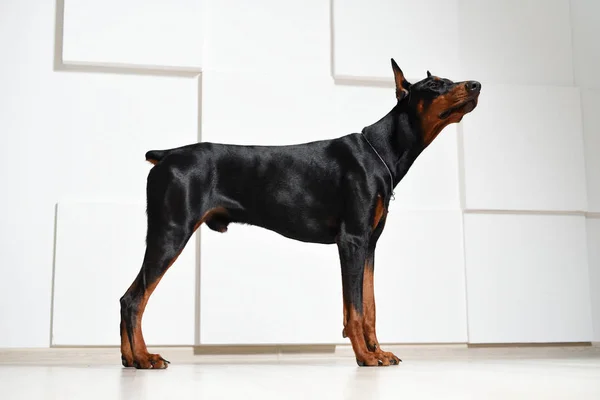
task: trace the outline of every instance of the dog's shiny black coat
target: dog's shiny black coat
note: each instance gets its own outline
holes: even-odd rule
[[[349,232],[361,231],[372,218],[371,211],[378,193],[388,198],[392,190],[388,171],[361,134],[351,134],[340,138],[288,146],[241,146],[212,143],[201,143],[170,151],[167,155],[152,151],[146,157],[162,161],[150,172],[148,186],[161,185],[161,179],[167,178],[167,186],[176,185],[184,204],[194,205],[180,216],[192,227],[206,211],[219,207],[225,208],[226,212],[214,214],[219,220],[214,230],[220,231],[231,221],[263,227],[292,239],[308,242],[332,244],[340,237],[342,224]],[[394,126],[402,123],[396,112],[392,112],[377,124],[365,129],[365,135],[384,159],[389,159],[394,171],[394,184],[399,181],[422,148],[400,144],[394,151],[383,143],[395,141],[403,143],[417,139],[405,136],[393,138],[382,126]],[[205,222],[212,228],[210,218]]]
[[[386,211],[393,190],[429,143],[423,130],[424,118],[437,118],[441,121],[444,113],[453,114],[471,112],[477,101],[467,110],[464,102],[455,101],[454,109],[434,104],[436,99],[454,92],[462,94],[453,96],[462,101],[471,93],[479,94],[480,85],[476,82],[455,82],[431,76],[413,85],[407,82],[392,59],[396,80],[397,104],[386,116],[361,131],[334,139],[286,146],[247,146],[213,143],[199,143],[173,149],[148,151],[146,158],[154,164],[147,179],[147,210],[148,218],[147,249],[140,274],[121,300],[123,323],[135,354],[134,329],[141,319],[140,300],[147,297],[147,287],[158,281],[184,247],[199,224],[204,222],[214,231],[225,232],[229,223],[242,223],[262,227],[292,239],[306,242],[337,245],[341,264],[344,304],[363,314],[363,274],[366,261],[373,260],[376,242],[384,227],[386,212],[378,221],[375,216],[379,200]]]

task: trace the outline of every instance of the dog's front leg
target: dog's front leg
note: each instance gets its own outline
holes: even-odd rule
[[[386,360],[389,364],[396,365],[402,361],[391,352],[386,352],[381,349],[376,334],[376,312],[374,290],[374,248],[369,250],[364,270],[363,285],[363,308],[364,312],[363,325],[364,337],[368,350],[374,353],[379,360]]]
[[[369,352],[366,346],[364,330],[363,329],[364,319],[363,296],[363,279],[365,263],[367,257],[368,247],[368,235],[350,235],[345,233],[341,233],[338,242],[338,247],[341,265],[344,304],[346,311],[346,318],[344,332],[350,340],[359,366],[367,366],[390,365],[389,359],[378,359],[377,353]]]

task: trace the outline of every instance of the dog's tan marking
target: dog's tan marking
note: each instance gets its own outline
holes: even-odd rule
[[[363,324],[363,316],[359,314],[359,313],[354,306],[350,306],[347,313],[348,319],[345,329],[345,332],[350,340],[358,363],[361,365],[370,366],[376,366],[380,363],[377,357],[367,349],[364,337]],[[389,361],[381,360],[382,365],[389,365]]]
[[[161,356],[156,354],[151,354],[147,351],[147,347],[142,332],[142,318],[148,301],[154,290],[168,269],[174,264],[181,252],[179,252],[169,263],[167,267],[161,275],[145,289],[141,301],[139,303],[133,331],[133,354],[134,360],[138,363],[140,368],[146,369],[150,368],[159,369],[165,368],[168,366]]]
[[[374,294],[374,284],[373,279],[374,267],[371,261],[368,260],[365,265],[363,277],[363,301],[364,319],[363,324],[364,336],[367,347],[370,351],[374,351],[378,346],[375,332],[376,314]]]
[[[450,109],[458,104],[462,101],[467,100],[469,96],[464,85],[458,85],[448,93],[435,97],[424,111],[422,106],[420,110],[417,105],[417,109],[421,117],[421,124],[423,135],[424,145],[427,146],[433,141],[446,126],[452,123],[458,122],[464,114],[458,111],[455,112],[445,119],[440,119],[440,114]]]
[[[384,214],[385,210],[382,198],[380,195],[378,195],[375,208],[373,222],[372,227],[373,231],[378,225],[381,219]]]
[[[374,354],[377,359],[382,361],[383,365],[398,364],[402,361],[392,353],[381,350],[376,334],[376,311],[374,291],[374,266],[371,259],[366,261],[363,277],[363,331],[364,339],[367,349]]]

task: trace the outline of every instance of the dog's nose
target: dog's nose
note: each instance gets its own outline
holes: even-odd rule
[[[466,87],[468,91],[473,92],[477,92],[481,90],[481,86],[480,82],[476,81],[470,81],[466,82]]]

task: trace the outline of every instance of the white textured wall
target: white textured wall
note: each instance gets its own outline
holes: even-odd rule
[[[66,71],[59,52],[55,70],[55,2],[8,0],[0,3],[0,45],[3,61],[0,65],[0,130],[3,154],[0,158],[0,170],[2,185],[0,235],[2,257],[0,287],[0,347],[48,347],[51,342],[52,278],[55,261],[54,344],[113,344],[118,342],[118,300],[140,269],[145,233],[142,224],[145,205],[145,181],[150,165],[143,160],[147,149],[178,145],[198,140],[198,79],[175,71],[152,71],[156,75],[141,74],[142,70],[125,65],[99,73],[93,68]],[[178,267],[188,275],[175,273],[163,291],[151,300],[145,325],[155,325],[153,343],[191,343],[194,337],[194,250]],[[108,50],[120,42],[108,43],[96,53],[85,40],[74,40],[72,35],[83,39],[87,29],[113,29],[115,2],[101,9],[91,8],[93,23],[79,25],[80,32],[65,28],[65,49],[69,49],[73,61],[88,61],[87,54],[98,56],[90,61],[103,64],[149,62],[149,53],[131,54],[136,58],[123,60]],[[194,50],[193,45],[180,49],[181,60]],[[65,9],[84,3],[95,3],[66,0]],[[102,32],[86,32],[98,38],[112,38]],[[132,204],[137,214],[122,213]],[[173,328],[164,330],[166,317]],[[153,12],[150,17],[160,21],[160,16]],[[177,299],[178,313],[171,311]],[[198,38],[196,47],[200,53],[201,42]],[[143,18],[145,13],[137,13],[137,18]],[[136,44],[146,37],[137,37]]]
[[[596,40],[600,35],[600,25],[597,18],[600,13],[600,3],[594,0],[571,0],[571,17],[573,37],[573,60],[575,84],[581,89],[581,96],[586,168],[588,213],[587,227],[590,275],[590,283],[592,299],[592,308],[594,324],[594,341],[600,342],[600,252],[598,248],[600,244],[600,102],[600,78],[598,74],[600,67],[600,49]]]
[[[2,183],[0,234],[3,259],[0,283],[0,347],[45,347],[51,345],[105,345],[118,343],[118,299],[139,270],[144,250],[144,184],[149,165],[143,161],[144,151],[195,142],[200,132],[202,140],[246,144],[286,144],[333,137],[359,131],[384,115],[395,103],[389,58],[394,56],[411,81],[424,78],[426,70],[455,80],[476,79],[484,84],[479,107],[459,125],[450,126],[420,158],[398,188],[377,253],[375,281],[380,339],[385,342],[527,342],[600,340],[600,262],[598,257],[600,201],[600,121],[596,111],[600,105],[600,52],[597,46],[599,5],[594,0],[423,0],[313,0],[301,2],[227,0],[119,1],[60,0],[56,3],[37,0],[7,0],[0,3],[0,44],[4,61],[0,66],[0,132],[4,151],[0,161]],[[342,339],[341,283],[336,247],[294,242],[258,228],[234,226],[224,235],[201,228],[199,290],[197,294],[194,239],[161,283],[148,306],[144,325],[148,342],[158,344],[348,343]]]
[[[455,79],[478,79],[484,84],[479,106],[459,127],[458,136],[448,129],[443,133],[458,144],[458,163],[444,166],[457,172],[460,204],[445,202],[443,207],[465,211],[463,269],[456,269],[453,276],[463,275],[466,283],[468,342],[507,342],[592,340],[592,329],[587,249],[585,245],[586,226],[576,214],[587,212],[587,194],[580,93],[574,79],[569,0],[484,1],[466,0],[431,0],[419,2],[399,1],[334,0],[334,73],[339,80],[375,85],[391,79],[383,59],[393,55],[409,77],[423,77],[426,70]],[[562,246],[551,246],[538,235],[544,231],[566,236]],[[559,332],[548,333],[566,312],[574,319]],[[400,322],[387,340],[404,339]],[[432,297],[440,304],[449,294],[432,289]],[[436,158],[422,167],[435,171],[442,159]],[[387,225],[386,234],[394,236],[400,227]],[[560,295],[561,302],[549,301],[548,292]],[[530,240],[514,240],[529,231],[533,236]],[[411,193],[419,192],[425,183],[420,179],[417,188],[412,188]],[[398,285],[401,279],[389,279],[383,284]],[[458,280],[448,280],[448,286],[459,288]],[[436,141],[434,147],[448,146],[450,142]],[[419,258],[409,259],[407,265],[415,267]],[[406,317],[398,301],[396,313]],[[528,308],[520,300],[534,299]],[[571,278],[567,287],[562,284],[566,277]],[[442,341],[450,338],[448,329]],[[423,330],[417,337],[428,337]],[[439,307],[429,315],[436,317]]]

